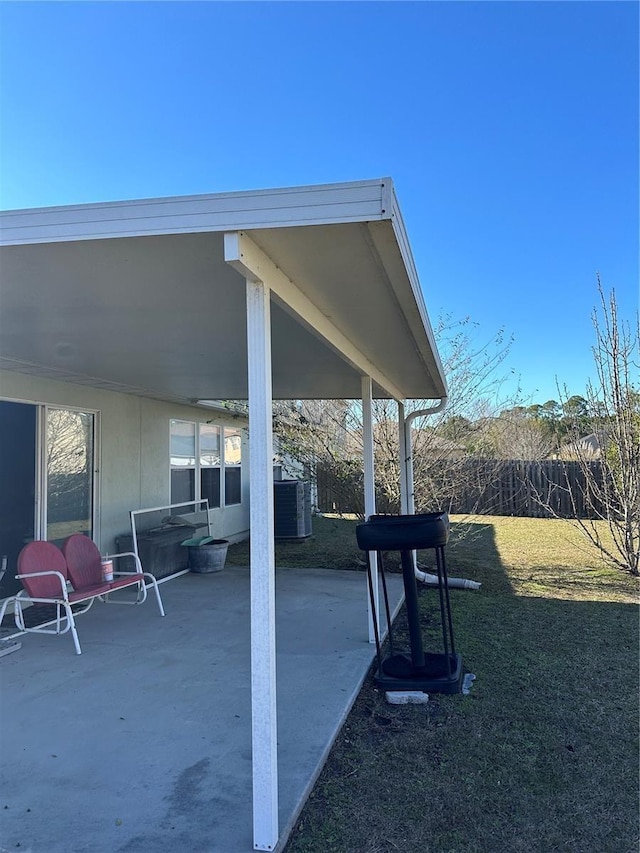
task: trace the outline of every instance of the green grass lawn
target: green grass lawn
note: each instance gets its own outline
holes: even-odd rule
[[[313,534],[305,539],[276,541],[276,567],[343,569],[352,570],[357,568],[362,555],[357,546],[355,535],[356,518],[343,518],[336,516],[313,516],[312,523]],[[228,547],[227,562],[233,565],[249,565],[249,542],[245,541]]]
[[[456,643],[466,669],[477,676],[469,695],[432,695],[426,706],[390,706],[368,677],[289,840],[285,853],[500,853],[504,851],[592,853],[638,853],[638,727],[639,711],[637,583],[605,566],[595,552],[589,551],[567,521],[478,517],[464,523],[454,516],[447,558],[449,573],[482,581],[481,592],[452,591]],[[313,539],[277,544],[277,565],[358,569],[353,519],[314,517]],[[420,596],[421,616],[428,637],[434,613],[434,591],[423,591]],[[230,547],[231,563],[249,562],[245,545]],[[400,637],[404,630],[402,613],[396,623]],[[428,565],[431,551],[419,556]]]

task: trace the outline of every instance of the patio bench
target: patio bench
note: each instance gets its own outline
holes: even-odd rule
[[[113,572],[113,580],[103,580],[101,555],[95,543],[84,535],[74,534],[65,540],[61,549],[52,543],[38,540],[27,544],[19,554],[17,579],[21,580],[23,589],[16,594],[14,604],[16,625],[21,631],[54,634],[61,634],[71,631],[77,655],[82,654],[74,617],[87,612],[97,599],[103,603],[135,605],[142,604],[147,598],[147,581],[153,586],[161,616],[165,614],[156,578],[151,574],[143,572],[139,558],[131,552],[109,556],[110,561],[126,557],[134,559],[136,567],[134,572]],[[26,627],[22,606],[27,603],[37,605],[53,605],[56,609],[55,619],[40,626]],[[137,587],[136,597],[132,600],[110,599],[111,592],[129,587]]]

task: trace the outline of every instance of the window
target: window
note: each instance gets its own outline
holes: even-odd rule
[[[220,463],[221,459],[220,440],[220,427],[208,424],[200,424],[199,428],[200,446],[199,452],[200,462],[200,486],[201,492],[199,497],[208,499],[210,507],[219,507],[221,502]]]
[[[196,499],[195,490],[196,451],[195,430],[196,425],[191,422],[176,420],[171,420],[170,452],[171,470],[171,503],[178,503],[190,501]]]
[[[242,431],[236,428],[224,427],[208,423],[198,423],[171,419],[170,428],[171,504],[208,498],[210,508],[241,504],[241,475]],[[220,476],[224,469],[224,479]]]
[[[94,417],[93,413],[64,409],[48,408],[46,412],[46,539],[58,543],[72,533],[79,532],[92,536],[93,503]]]
[[[225,474],[225,505],[241,504],[241,431],[238,429],[224,427],[224,452]]]

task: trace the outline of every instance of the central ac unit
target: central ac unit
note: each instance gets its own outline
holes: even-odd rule
[[[309,482],[300,480],[283,480],[274,482],[274,534],[276,539],[295,539],[306,538],[312,534],[311,508],[311,491]]]

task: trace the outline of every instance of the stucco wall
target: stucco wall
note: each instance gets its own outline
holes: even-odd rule
[[[172,418],[245,427],[246,422],[214,410],[169,403],[6,371],[0,371],[0,398],[19,402],[58,405],[98,412],[98,453],[97,457],[98,507],[97,529],[99,546],[103,552],[115,550],[115,536],[130,531],[129,510],[164,505],[170,503],[169,422]],[[249,533],[249,462],[247,435],[243,434],[242,505],[212,510],[213,534],[218,537],[241,538]]]

